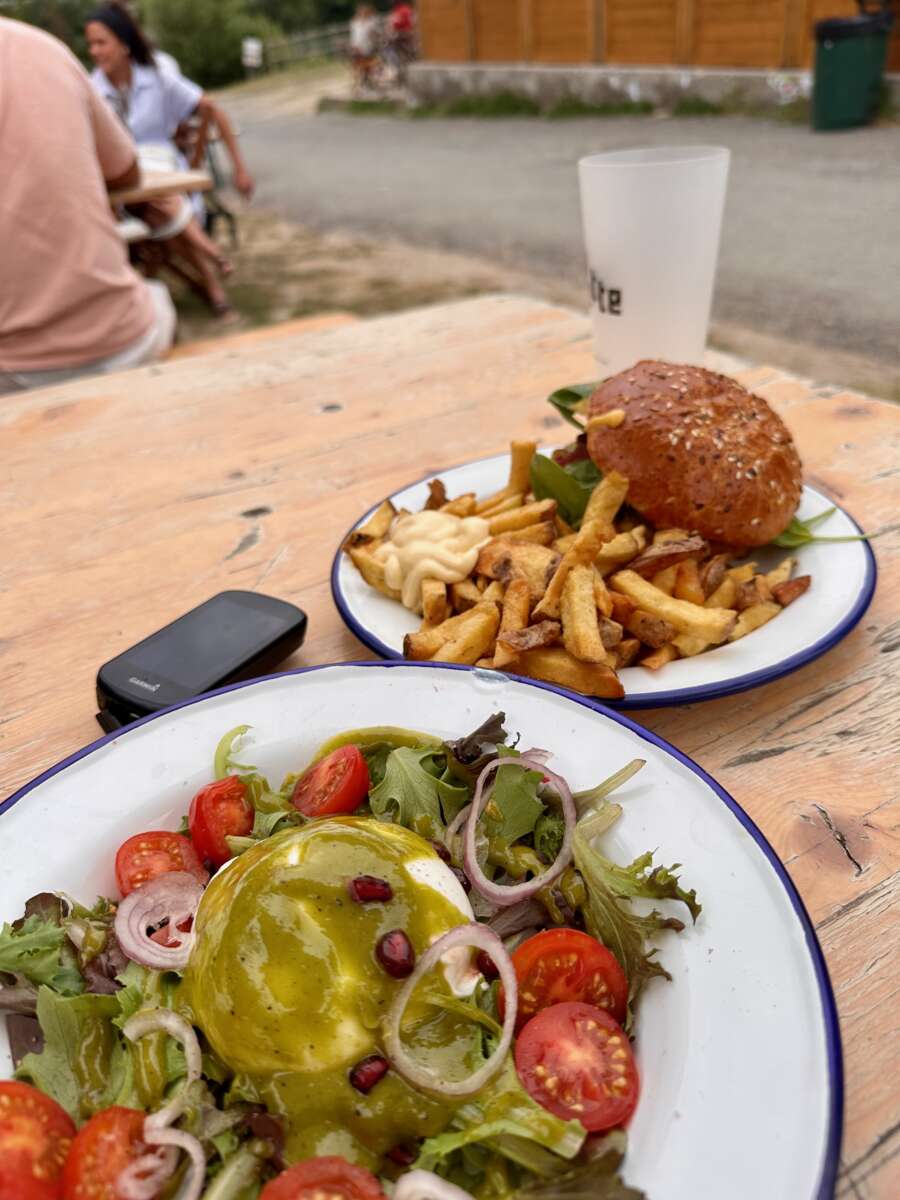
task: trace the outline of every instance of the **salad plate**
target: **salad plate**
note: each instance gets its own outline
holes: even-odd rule
[[[605,703],[626,709],[657,707],[714,699],[774,681],[823,655],[850,633],[865,612],[875,591],[876,560],[867,540],[834,543],[812,542],[788,551],[771,545],[751,554],[761,570],[771,569],[789,553],[797,559],[796,574],[812,576],[811,589],[771,621],[740,640],[667,664],[656,672],[636,665],[618,670],[625,697]],[[332,565],[331,584],[333,599],[346,625],[360,641],[385,659],[402,659],[403,637],[421,627],[418,616],[369,586],[339,546]],[[405,487],[388,497],[396,508],[417,511],[426,504],[429,479],[442,478],[451,497],[474,491],[478,496],[493,494],[506,483],[509,463],[508,453],[464,464]],[[815,531],[830,538],[859,535],[861,530],[849,515],[838,507]],[[831,508],[835,502],[811,486],[804,486],[797,517],[804,522]],[[376,504],[353,525],[356,530],[378,508]]]
[[[235,685],[152,716],[96,742],[49,770],[0,805],[0,830],[5,862],[17,865],[0,876],[0,921],[18,918],[27,897],[50,888],[85,900],[117,893],[113,862],[118,846],[141,829],[177,829],[193,794],[211,778],[213,754],[223,733],[240,725],[250,726],[239,755],[275,779],[298,769],[326,739],[344,731],[390,723],[450,739],[461,737],[501,710],[509,733],[550,753],[549,768],[565,777],[573,789],[588,788],[637,757],[646,765],[616,793],[624,814],[605,836],[616,861],[629,862],[653,847],[659,863],[681,863],[685,884],[695,890],[703,908],[695,925],[659,939],[659,954],[672,980],[653,979],[642,995],[634,1026],[641,1095],[629,1128],[623,1178],[652,1200],[683,1200],[726,1195],[732,1200],[825,1200],[833,1194],[842,1123],[842,1062],[837,1016],[824,960],[808,916],[782,864],[748,816],[726,792],[683,754],[624,717],[550,685],[464,667],[399,661],[317,667]],[[10,1059],[4,1033],[0,1032],[0,1078],[10,1076]]]

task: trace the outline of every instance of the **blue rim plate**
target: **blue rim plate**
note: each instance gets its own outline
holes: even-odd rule
[[[875,590],[877,570],[874,553],[868,541],[835,544],[814,544],[788,551],[767,547],[753,555],[766,570],[789,553],[799,560],[795,574],[811,574],[813,582],[808,592],[772,621],[740,641],[667,665],[656,673],[636,666],[619,672],[626,693],[622,700],[605,702],[622,710],[661,707],[715,699],[769,683],[797,670],[829,651],[851,632],[868,608]],[[419,628],[416,616],[367,586],[342,550],[345,535],[336,551],[330,576],[333,600],[345,624],[362,643],[385,659],[402,659],[402,635]],[[476,460],[420,480],[387,497],[398,507],[421,508],[427,498],[427,483],[433,478],[443,479],[451,496],[469,491],[487,495],[504,485],[508,466],[507,454]],[[816,532],[835,537],[863,532],[853,519],[822,492],[805,485],[798,514],[806,519],[834,505],[837,510]],[[378,502],[353,524],[348,534],[365,522],[383,501]]]
[[[697,1196],[729,1195],[730,1200],[827,1200],[834,1192],[842,1130],[843,1069],[836,1007],[823,955],[801,898],[770,844],[739,804],[689,757],[619,713],[547,684],[459,666],[395,661],[312,667],[233,685],[141,720],[78,751],[36,778],[1,804],[3,849],[18,866],[0,877],[0,920],[13,919],[31,892],[53,888],[81,897],[114,892],[111,863],[118,844],[142,828],[176,828],[193,792],[208,780],[215,743],[226,729],[249,723],[254,739],[240,754],[274,777],[301,764],[323,738],[343,729],[390,722],[454,737],[475,727],[490,711],[505,709],[508,729],[554,752],[554,763],[577,789],[594,783],[637,753],[647,765],[623,790],[624,817],[608,835],[611,854],[621,862],[655,846],[659,863],[682,862],[684,882],[696,888],[705,909],[696,925],[660,941],[660,958],[673,974],[673,984],[652,983],[638,1011],[636,1048],[643,1081],[641,1101],[631,1125],[624,1177],[655,1200],[696,1200]],[[0,1031],[0,1076],[8,1061]]]

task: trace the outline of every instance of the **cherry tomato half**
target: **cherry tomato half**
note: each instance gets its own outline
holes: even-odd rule
[[[251,833],[254,822],[254,810],[247,797],[247,787],[237,776],[230,776],[206,785],[196,794],[191,802],[188,817],[191,840],[194,848],[202,860],[218,867],[233,856],[226,841],[226,836],[247,836]]]
[[[515,1046],[515,1064],[521,1082],[535,1101],[561,1119],[578,1119],[590,1133],[606,1130],[622,1124],[631,1116],[637,1104],[639,1081],[629,1039],[620,1026],[607,1012],[594,1006],[575,1002],[554,1005],[541,1011],[529,1021],[517,1038]]]
[[[100,1111],[81,1127],[72,1144],[63,1174],[62,1200],[119,1200],[119,1193],[116,1187],[118,1177],[131,1160],[147,1151],[142,1138],[145,1115],[142,1111],[116,1106]]]
[[[14,1197],[18,1200],[57,1200],[61,1193],[63,1167],[75,1132],[75,1125],[66,1112],[51,1098],[30,1085],[15,1081],[1,1081],[0,1086],[0,1197]]]
[[[189,839],[179,834],[166,831],[148,831],[129,838],[120,847],[116,854],[115,867],[116,879],[123,897],[158,876],[170,872],[185,871],[195,876],[201,883],[205,883],[209,877]]]
[[[308,769],[295,784],[291,799],[294,806],[306,816],[317,817],[355,811],[365,799],[370,786],[370,777],[365,759],[356,745],[350,744],[338,748]]]
[[[384,1194],[376,1177],[367,1170],[352,1164],[337,1155],[309,1159],[296,1164],[283,1172],[264,1187],[258,1200],[312,1200],[326,1196],[330,1200],[335,1197],[340,1197],[344,1200],[384,1200]]]
[[[561,928],[546,930],[529,938],[518,946],[511,957],[518,981],[518,996],[517,1031],[521,1030],[529,1019],[538,1012],[555,1004],[578,1001],[606,1010],[621,1024],[625,1020],[628,995],[628,981],[616,958],[604,945],[588,934],[577,930]],[[501,988],[498,1003],[502,1019],[504,999]]]

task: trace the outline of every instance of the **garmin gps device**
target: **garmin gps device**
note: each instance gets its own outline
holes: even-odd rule
[[[98,722],[109,732],[142,717],[226,684],[268,673],[302,643],[307,625],[306,614],[290,603],[253,592],[234,590],[219,593],[103,665],[97,675]]]

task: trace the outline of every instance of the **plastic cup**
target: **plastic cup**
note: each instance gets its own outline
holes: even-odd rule
[[[644,358],[699,364],[706,344],[730,156],[728,148],[701,146],[634,149],[587,156],[578,162],[581,204],[591,300],[594,352],[603,375],[617,373]]]

